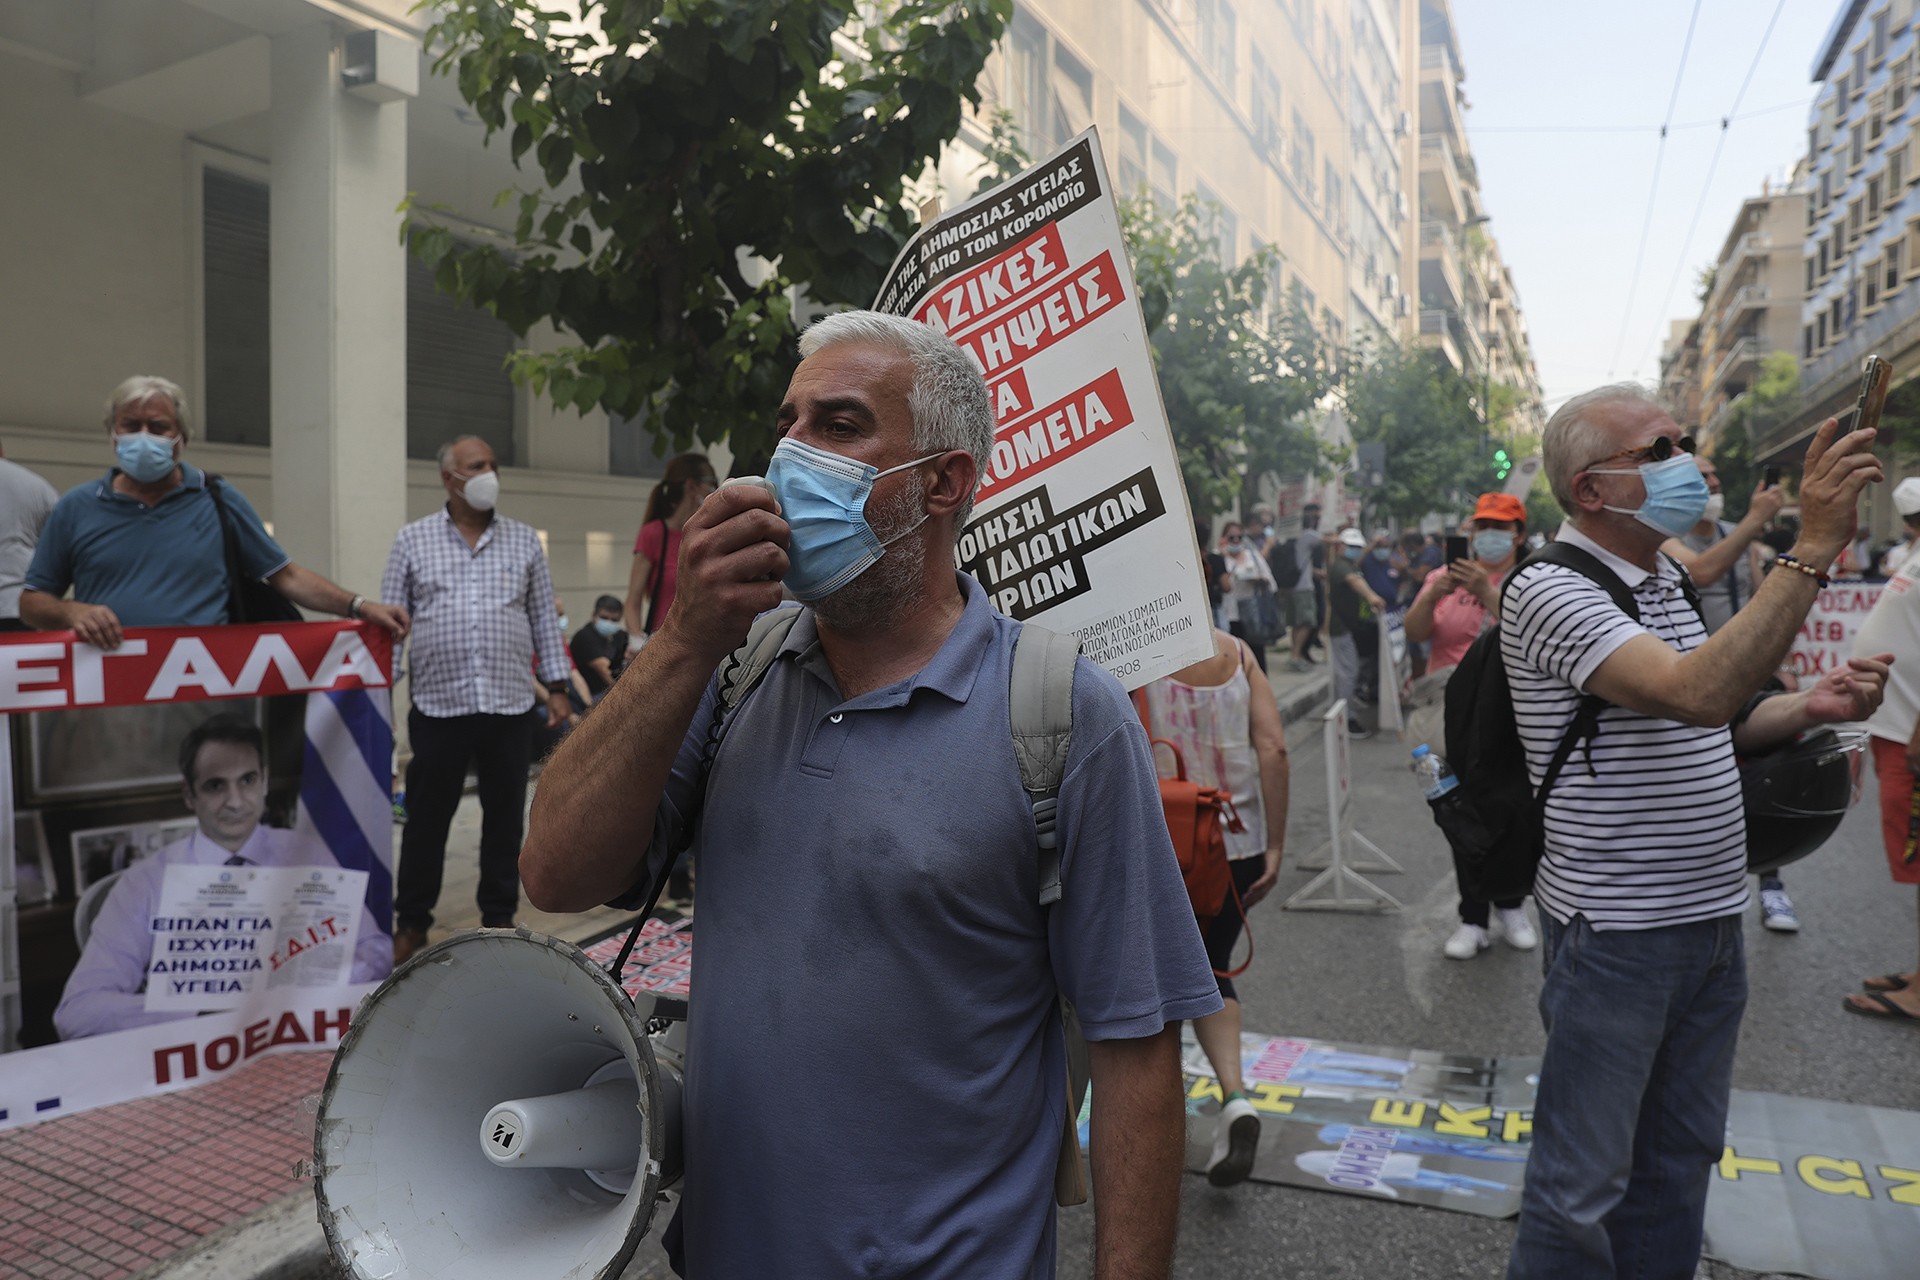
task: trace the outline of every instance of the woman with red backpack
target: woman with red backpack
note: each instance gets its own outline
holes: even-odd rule
[[[1289,775],[1284,731],[1273,692],[1252,651],[1234,635],[1216,630],[1214,655],[1150,684],[1137,694],[1150,737],[1175,749],[1186,780],[1226,793],[1239,823],[1227,825],[1224,836],[1233,887],[1217,916],[1202,922],[1202,936],[1226,1007],[1194,1023],[1195,1034],[1219,1081],[1224,1101],[1207,1174],[1212,1185],[1229,1186],[1244,1180],[1251,1170],[1260,1130],[1259,1117],[1245,1095],[1241,1057],[1241,1012],[1232,978],[1232,957],[1244,924],[1243,913],[1271,892],[1280,870],[1289,800]],[[1169,752],[1157,751],[1164,765]]]

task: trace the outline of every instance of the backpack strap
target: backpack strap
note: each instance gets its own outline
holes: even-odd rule
[[[1056,825],[1058,796],[1071,740],[1073,677],[1080,649],[1078,638],[1026,623],[1015,638],[1009,683],[1011,733],[1022,782],[1032,806],[1039,856],[1039,901],[1043,906],[1058,901],[1062,892],[1060,858]]]
[[[770,669],[802,611],[796,608],[780,607],[761,615],[754,620],[745,641],[722,663],[716,717],[735,710]]]
[[[229,621],[237,623],[244,620],[243,595],[243,575],[240,565],[237,533],[221,492],[224,483],[222,475],[203,472],[204,484],[214,507],[221,532],[223,559],[228,581]]]

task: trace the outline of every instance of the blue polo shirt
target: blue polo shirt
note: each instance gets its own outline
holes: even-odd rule
[[[220,523],[203,471],[182,463],[183,483],[151,507],[112,488],[117,468],[62,495],[42,531],[24,580],[26,587],[60,598],[72,587],[75,601],[109,606],[123,626],[196,626],[228,623],[229,590]],[[222,496],[237,527],[240,565],[252,578],[265,579],[290,564],[290,558],[268,534],[248,500],[231,484],[223,484]]]
[[[1036,832],[1012,747],[1007,687],[1017,623],[992,611],[979,584],[963,574],[967,604],[952,634],[917,676],[848,700],[840,696],[809,611],[798,620],[773,667],[729,725],[698,820],[699,942],[692,989],[681,1220],[688,1277],[1046,1277],[1054,1275],[1053,1170],[1065,1122],[1064,1060],[1056,997],[1071,997],[1091,1039],[1137,1038],[1222,1008],[1168,836],[1147,738],[1119,682],[1083,658],[1075,671],[1071,745],[1059,800],[1063,899],[1050,909],[1039,906]],[[687,824],[714,696],[711,686],[684,742],[660,810],[655,840],[669,840]]]

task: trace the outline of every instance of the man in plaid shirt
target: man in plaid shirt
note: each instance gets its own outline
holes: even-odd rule
[[[484,927],[511,927],[520,896],[517,867],[531,750],[529,669],[535,666],[547,692],[547,724],[554,728],[571,714],[565,641],[557,621],[549,566],[534,528],[495,512],[499,489],[498,466],[487,442],[468,435],[443,446],[438,456],[448,501],[441,511],[405,526],[397,535],[382,582],[385,599],[404,604],[413,616],[408,727],[413,752],[406,779],[409,819],[403,834],[395,901],[394,960],[396,966],[424,944],[441,888],[446,839],[470,762],[476,767],[483,815],[477,900]]]

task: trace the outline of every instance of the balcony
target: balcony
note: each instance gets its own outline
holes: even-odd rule
[[[1422,345],[1438,348],[1457,371],[1476,377],[1486,368],[1487,351],[1482,338],[1471,325],[1466,324],[1458,311],[1444,308],[1426,308],[1420,312],[1420,330]]]
[[[1750,372],[1756,370],[1760,360],[1768,351],[1764,341],[1756,336],[1746,336],[1738,339],[1716,362],[1704,386],[1706,395],[1710,400],[1717,390],[1730,378],[1744,371]]]
[[[1739,407],[1747,398],[1750,392],[1744,391],[1738,395],[1726,399],[1707,419],[1703,427],[1701,443],[1702,447],[1708,447],[1714,444],[1738,411]]]
[[[1421,224],[1420,247],[1421,296],[1457,309],[1466,302],[1456,234],[1451,228],[1436,220],[1423,220]]]
[[[1754,440],[1756,457],[1787,450],[1825,418],[1849,409],[1856,395],[1864,360],[1869,353],[1879,353],[1895,364],[1897,379],[1911,367],[1915,348],[1920,345],[1920,289],[1903,288],[1822,354],[1802,366],[1800,413],[1785,415],[1777,428]]]
[[[1431,135],[1422,137],[1420,144],[1420,190],[1423,210],[1454,225],[1462,224],[1469,215],[1469,206],[1464,192],[1460,167],[1453,149],[1441,137]]]
[[[1423,135],[1438,135],[1447,138],[1463,151],[1467,146],[1465,126],[1458,107],[1458,86],[1461,76],[1445,47],[1436,45],[1422,47],[1420,78],[1420,130]]]
[[[1774,247],[1772,240],[1758,232],[1749,232],[1738,240],[1722,269],[1730,273],[1734,272],[1749,258],[1763,258],[1770,254]]]

